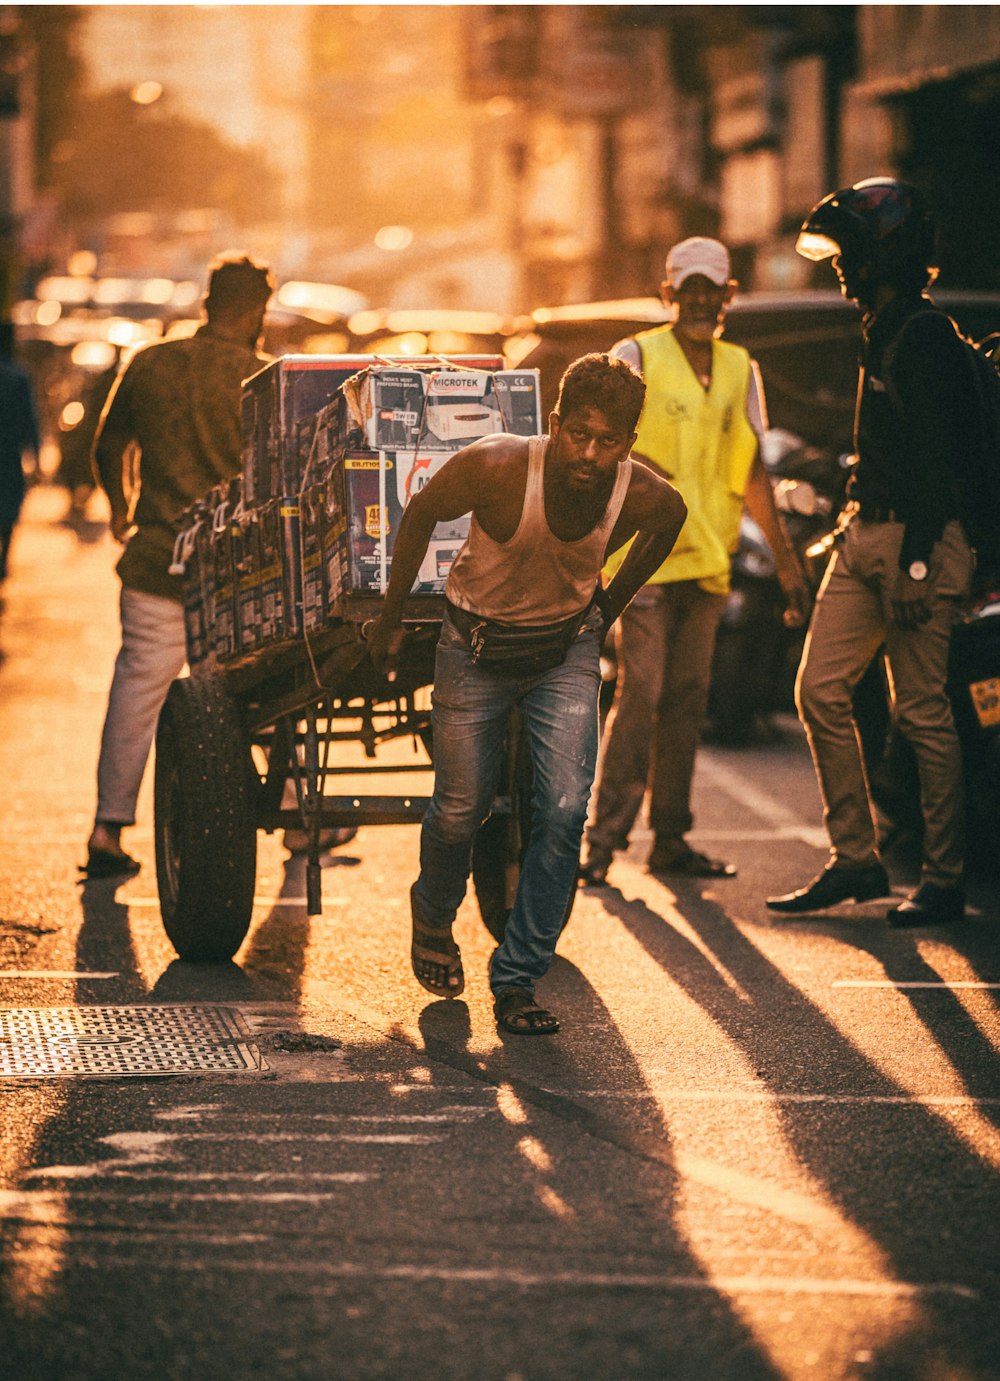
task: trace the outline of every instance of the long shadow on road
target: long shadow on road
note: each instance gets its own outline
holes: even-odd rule
[[[584,1086],[593,1069],[561,1041],[528,1041],[474,1053],[465,1003],[428,1003],[419,1016],[419,1031],[403,1040],[391,1028],[343,1054],[353,1081],[310,1084],[133,1082],[104,1089],[73,1083],[36,1144],[34,1167],[90,1158],[95,1162],[79,1179],[26,1181],[31,1186],[59,1185],[51,1221],[39,1234],[53,1265],[51,1275],[4,1298],[0,1321],[13,1345],[7,1363],[27,1381],[89,1380],[111,1374],[183,1380],[216,1373],[284,1381],[404,1376],[549,1381],[671,1377],[673,1381],[775,1381],[781,1372],[688,1244],[678,1216],[678,1180],[666,1128],[645,1077],[596,992],[573,966],[560,959],[558,975],[579,1027],[602,1030],[603,1060],[621,1097],[609,1116],[559,1091]],[[260,1165],[261,1188],[299,1162],[319,1180],[337,1165],[337,1153],[297,1140],[299,1128],[330,1125],[361,1111],[360,1122],[434,1127],[438,1116],[449,1128],[438,1136],[411,1136],[404,1150],[376,1150],[372,1182],[303,1205],[197,1204],[191,1187],[161,1172],[189,1168],[198,1190],[217,1190],[243,1170]],[[309,922],[297,908],[276,907],[255,931],[243,961],[254,980],[294,1003],[309,943]],[[155,1160],[159,1132],[212,1125],[213,1109],[242,1128],[244,1136],[163,1165]],[[99,940],[109,913],[103,905],[80,952],[122,965],[132,946],[123,907]],[[133,1128],[140,1156],[110,1182],[103,1178],[108,1125]],[[288,1142],[268,1169],[253,1134],[276,1126]],[[38,1254],[39,1232],[8,1231],[3,1253],[8,1263],[20,1244]],[[214,975],[201,972],[200,997],[236,981],[229,965]],[[184,966],[170,965],[156,988],[184,994]],[[414,1065],[426,1071],[426,1083],[406,1083]]]
[[[848,1221],[861,1229],[884,1254],[897,1280],[931,1286],[940,1281],[968,1282],[972,1292],[995,1280],[999,1259],[994,1232],[982,1232],[982,1224],[1000,1222],[1000,1176],[941,1115],[909,1097],[909,1091],[878,1067],[796,986],[754,944],[715,902],[679,887],[675,905],[708,950],[735,979],[750,1002],[735,992],[702,951],[671,924],[667,905],[663,914],[610,888],[601,896],[604,905],[744,1055],[773,1095],[787,1145]],[[995,1377],[1000,1330],[994,1303],[974,1307],[931,1290],[921,1296],[921,1323],[866,1366],[865,1375]],[[970,1085],[979,1096],[1000,1096],[1000,1058],[979,1032],[972,1038],[964,1011],[957,1017],[953,1006],[934,1014],[921,1002],[923,1029],[950,1056],[962,1047],[964,1072],[970,1074],[972,1060],[982,1063]],[[908,939],[904,967],[920,964]],[[818,1095],[818,1101],[797,1101],[785,1096]],[[846,1095],[874,1101],[835,1101]]]

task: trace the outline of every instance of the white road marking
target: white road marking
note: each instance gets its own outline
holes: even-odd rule
[[[207,1132],[179,1132],[159,1135],[162,1142],[172,1141],[183,1142],[193,1141],[234,1143],[239,1142],[262,1143],[303,1143],[307,1142],[328,1143],[339,1142],[401,1144],[427,1144],[440,1139],[437,1135],[422,1133],[263,1133],[234,1131],[217,1133]],[[109,1136],[105,1141],[113,1141]]]
[[[307,896],[254,897],[254,908],[263,907],[275,908],[288,907],[301,907],[307,905]],[[127,907],[142,908],[159,908],[160,904],[158,897],[135,897],[126,895],[120,899]],[[347,898],[325,898],[323,902],[324,909],[349,905]]]
[[[375,1173],[354,1171],[332,1172],[201,1172],[161,1170],[147,1171],[105,1170],[111,1161],[86,1165],[41,1167],[30,1172],[27,1180],[46,1179],[70,1180],[99,1178],[107,1180],[201,1182],[248,1182],[253,1183],[304,1182],[360,1183],[379,1178]]]
[[[640,1100],[681,1103],[686,1102],[778,1104],[840,1104],[917,1106],[924,1107],[970,1107],[999,1105],[1000,1097],[979,1097],[955,1095],[886,1095],[803,1093],[743,1090],[701,1090],[660,1088],[654,1085],[647,1090],[627,1091],[605,1089],[573,1090],[542,1088],[542,1092],[569,1098]]]
[[[120,972],[107,972],[56,970],[0,970],[0,981],[7,979],[36,980],[74,980],[78,979],[93,980],[110,980],[120,976]]]
[[[918,1299],[944,1295],[971,1301],[981,1298],[978,1291],[967,1285],[950,1282],[916,1282],[846,1278],[813,1278],[797,1276],[734,1275],[691,1276],[662,1273],[628,1273],[543,1270],[535,1273],[521,1268],[485,1267],[450,1267],[431,1264],[403,1264],[378,1267],[361,1262],[312,1260],[236,1259],[230,1261],[180,1260],[175,1258],[156,1263],[163,1269],[200,1273],[224,1271],[325,1276],[335,1279],[352,1278],[422,1283],[433,1282],[464,1283],[550,1290],[554,1287],[705,1292],[732,1295],[785,1294],[811,1296],[848,1296],[889,1299]],[[72,1267],[101,1270],[137,1268],[142,1261],[134,1256],[73,1253]],[[121,1242],[138,1240],[130,1235]],[[109,1246],[116,1240],[109,1234]]]
[[[209,1203],[275,1203],[306,1202],[314,1204],[339,1199],[341,1195],[330,1192],[273,1191],[256,1193],[251,1191],[209,1193],[181,1191],[127,1193],[110,1190],[73,1191],[72,1204],[83,1206],[94,1202],[128,1205],[139,1203],[158,1203],[183,1204],[188,1202]],[[0,1219],[22,1219],[30,1212],[45,1215],[32,1221],[52,1223],[52,1209],[57,1206],[63,1211],[66,1206],[64,1191],[36,1190],[0,1190]]]
[[[860,989],[925,989],[936,990],[973,989],[1000,989],[1000,982],[963,980],[959,981],[915,981],[871,980],[837,980],[832,983],[833,988]]]
[[[437,1113],[417,1114],[350,1114],[296,1113],[254,1114],[254,1123],[279,1121],[284,1124],[297,1119],[315,1123],[364,1123],[368,1124],[399,1123],[427,1123],[444,1124],[475,1119],[488,1115],[494,1110],[486,1107],[469,1107],[443,1110]],[[157,1121],[182,1121],[191,1120],[191,1114],[181,1109],[176,1114],[168,1110],[154,1114]],[[210,1113],[206,1115],[200,1115],[194,1120],[203,1121],[209,1118],[214,1121],[227,1120],[246,1121],[239,1113]]]
[[[721,788],[733,799],[781,832],[783,837],[796,838],[818,849],[829,850],[829,840],[825,829],[819,826],[809,826],[784,804],[756,787],[745,774],[731,770],[710,753],[704,753],[699,757],[698,772],[709,776],[715,786]]]

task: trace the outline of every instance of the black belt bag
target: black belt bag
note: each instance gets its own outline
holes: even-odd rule
[[[475,663],[496,674],[516,678],[540,675],[562,664],[587,615],[589,607],[565,620],[543,625],[523,625],[507,624],[461,609],[449,600],[446,605],[453,624],[467,641]]]

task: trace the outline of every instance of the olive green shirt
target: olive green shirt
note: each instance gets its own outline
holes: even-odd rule
[[[107,490],[111,473],[106,473],[130,442],[140,451],[131,473],[138,476],[139,494],[132,518],[136,528],[116,568],[125,587],[181,600],[181,578],[168,573],[176,531],[175,522],[182,511],[214,485],[230,479],[241,470],[240,441],[241,382],[269,361],[247,346],[214,332],[210,323],[202,326],[191,338],[157,342],[137,352],[117,380],[105,405],[95,440],[94,459],[99,479]]]

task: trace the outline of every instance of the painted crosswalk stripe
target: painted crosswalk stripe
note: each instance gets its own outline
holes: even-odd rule
[[[966,989],[979,990],[1000,989],[1000,982],[969,980],[952,981],[896,980],[837,980],[832,983],[833,988],[856,989],[905,989],[952,990]]]
[[[74,980],[78,979],[89,980],[108,980],[120,977],[120,972],[83,971],[63,970],[0,970],[0,980],[10,979],[23,980]]]
[[[211,1271],[313,1276],[321,1280],[365,1279],[419,1283],[466,1283],[487,1286],[550,1290],[557,1287],[608,1290],[719,1292],[734,1296],[753,1295],[847,1296],[883,1299],[918,1299],[944,1296],[973,1301],[980,1299],[978,1290],[959,1282],[913,1282],[888,1279],[816,1278],[798,1276],[720,1275],[693,1276],[654,1272],[532,1271],[524,1268],[464,1267],[417,1263],[379,1266],[364,1262],[262,1258],[212,1259]],[[73,1267],[101,1270],[137,1268],[143,1260],[135,1254],[83,1252],[73,1254]],[[175,1258],[156,1263],[165,1271],[204,1273],[206,1260]],[[142,1232],[117,1239],[110,1231],[106,1239],[107,1247],[159,1241],[155,1234]],[[218,1239],[197,1239],[195,1246],[218,1245]],[[319,1283],[312,1290],[326,1288]]]

